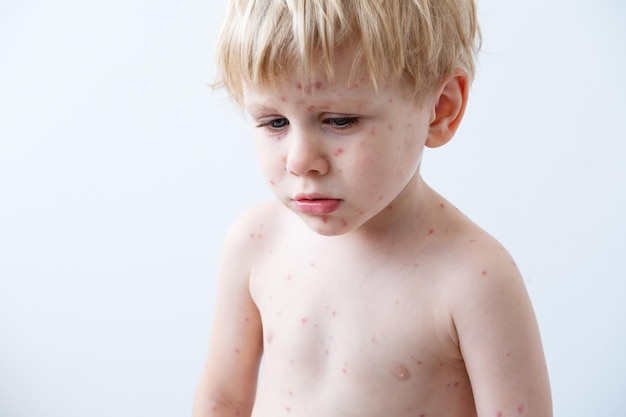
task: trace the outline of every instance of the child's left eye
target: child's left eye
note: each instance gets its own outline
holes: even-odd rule
[[[342,117],[335,117],[324,119],[324,123],[329,125],[334,128],[340,130],[347,129],[357,124],[359,120],[358,117],[352,116],[346,116]]]

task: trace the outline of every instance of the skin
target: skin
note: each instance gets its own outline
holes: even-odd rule
[[[251,208],[234,223],[225,242],[218,272],[216,306],[208,356],[194,402],[194,416],[255,416],[464,417],[551,416],[550,388],[538,328],[523,281],[511,257],[499,244],[432,189],[420,177],[419,168],[424,146],[441,146],[451,139],[461,121],[467,100],[468,80],[463,70],[455,71],[420,105],[406,99],[400,90],[383,86],[376,91],[364,83],[350,83],[346,76],[351,56],[339,56],[333,83],[319,76],[312,84],[300,83],[298,73],[272,90],[244,86],[244,105],[253,122],[261,169],[277,200]],[[318,203],[297,200],[312,193],[324,199]]]

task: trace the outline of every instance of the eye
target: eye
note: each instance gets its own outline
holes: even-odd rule
[[[341,117],[334,117],[325,119],[323,123],[324,123],[338,130],[343,130],[348,129],[358,124],[360,118],[353,116],[343,116]]]
[[[286,127],[289,123],[289,121],[285,118],[276,118],[272,119],[260,121],[257,125],[257,128],[266,128],[272,130],[280,130]]]

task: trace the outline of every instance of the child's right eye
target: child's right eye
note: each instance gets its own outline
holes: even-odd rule
[[[285,118],[274,118],[276,119],[272,119],[259,122],[257,125],[258,128],[267,128],[271,130],[278,130],[282,129],[289,124],[288,120]]]

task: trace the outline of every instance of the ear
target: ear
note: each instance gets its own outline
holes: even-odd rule
[[[447,143],[454,135],[463,117],[468,100],[469,80],[466,72],[462,69],[458,69],[441,84],[436,93],[433,106],[426,146],[433,148],[441,146]]]

